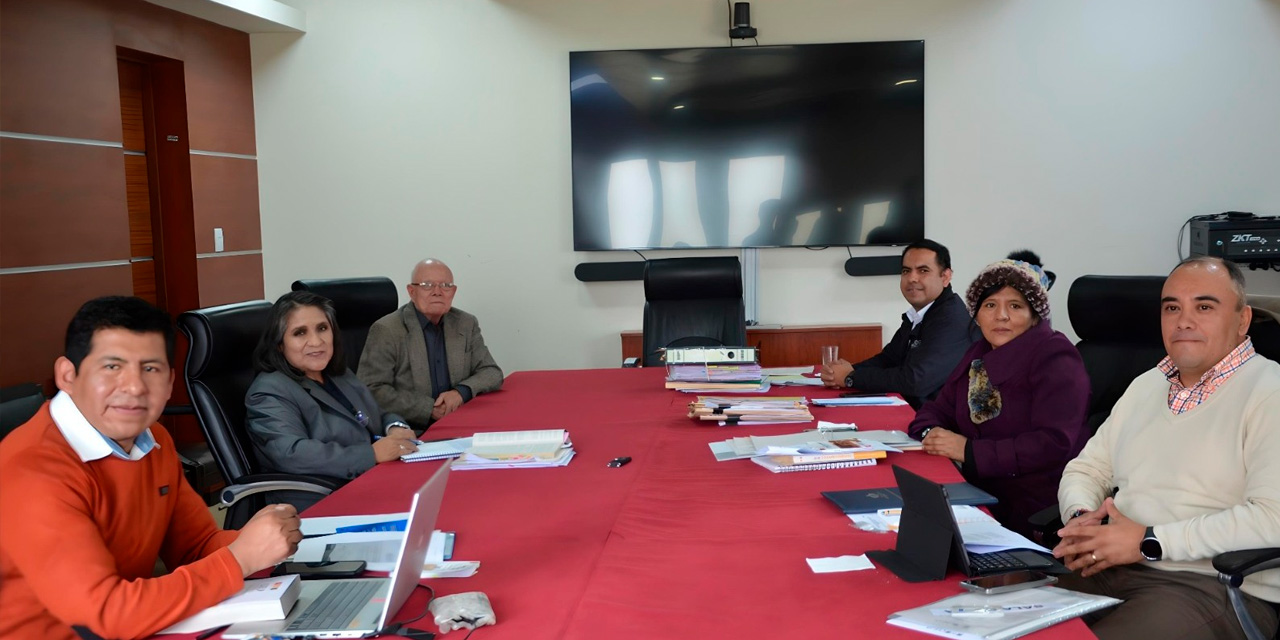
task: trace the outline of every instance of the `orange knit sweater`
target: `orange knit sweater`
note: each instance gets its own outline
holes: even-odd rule
[[[171,437],[157,424],[151,428],[159,446],[138,462],[112,456],[83,463],[52,420],[48,402],[35,417],[0,442],[0,637],[8,639],[76,639],[72,626],[81,627],[103,638],[143,638],[232,595],[243,585],[240,566],[226,546],[236,538],[237,532],[218,529],[202,499],[186,484]],[[167,575],[152,578],[157,557],[173,570]]]

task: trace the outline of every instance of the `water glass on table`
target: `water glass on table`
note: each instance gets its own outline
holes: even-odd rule
[[[825,345],[821,347],[822,366],[825,368],[838,360],[838,345]]]

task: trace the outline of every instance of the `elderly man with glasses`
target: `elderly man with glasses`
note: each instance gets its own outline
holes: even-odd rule
[[[415,264],[407,290],[411,302],[382,318],[371,326],[359,365],[358,376],[370,389],[383,411],[399,414],[417,430],[425,429],[433,422],[456,410],[476,395],[500,389],[504,376],[486,346],[476,317],[452,305],[458,287],[449,267],[438,259],[427,259]]]

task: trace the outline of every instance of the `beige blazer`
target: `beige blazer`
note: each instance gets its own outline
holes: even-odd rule
[[[431,393],[432,386],[425,342],[415,310],[410,302],[372,324],[360,361],[357,375],[369,388],[381,408],[385,411],[398,414],[416,429],[425,429],[431,423],[431,413],[435,400]],[[504,374],[494,360],[485,344],[477,319],[472,315],[454,307],[442,319],[448,369],[453,387],[465,385],[476,395],[500,389]]]

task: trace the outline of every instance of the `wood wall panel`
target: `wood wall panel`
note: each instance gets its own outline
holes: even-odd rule
[[[759,348],[760,364],[765,367],[784,367],[817,365],[821,363],[821,347],[825,345],[839,345],[839,357],[852,362],[858,362],[879,353],[883,348],[881,324],[855,324],[769,328],[747,327],[747,345]],[[642,361],[642,331],[621,331],[621,358],[636,357]]]
[[[252,67],[248,34],[224,28],[202,21],[188,25],[184,58],[186,65],[190,145],[192,149],[249,155],[256,155],[252,82]]]
[[[254,160],[197,155],[192,155],[190,159],[197,254],[214,252],[213,228],[220,227],[224,232],[224,251],[261,250],[261,229],[258,197],[257,164]]]
[[[121,133],[117,80],[110,12],[103,3],[80,0],[5,0],[0,6],[0,71],[0,130],[14,132],[119,142]]]
[[[264,285],[262,271],[262,256],[258,254],[211,257],[198,260],[198,269],[200,285],[200,306],[205,307],[249,300],[256,300],[264,298]]]
[[[251,155],[255,153],[249,35],[138,0],[0,0],[0,131],[111,141],[124,140],[118,56],[123,54],[150,67],[149,78],[165,87],[154,99],[163,133],[180,135],[180,142],[151,152],[150,192],[167,194],[167,200],[150,199],[150,211],[177,217],[152,229],[164,237],[162,261],[91,270],[85,269],[0,276],[0,384],[51,378],[52,359],[61,352],[66,322],[84,300],[105,294],[155,295],[138,279],[145,280],[151,268],[178,275],[167,300],[173,313],[207,304],[262,297],[262,258],[257,255],[196,260],[188,148]],[[0,139],[0,267],[121,260],[145,250],[142,235],[130,236],[128,193],[142,194],[142,183],[126,179],[121,149]],[[251,223],[237,219],[224,222],[210,203],[205,209],[224,229],[240,225],[251,231],[229,231],[230,247],[251,239],[255,249],[261,245],[254,169]],[[204,193],[217,194],[222,188],[217,170],[205,175]],[[241,189],[246,180],[236,175],[232,189]],[[141,222],[143,209],[131,211]],[[134,134],[128,146],[138,149]]]
[[[26,382],[37,382],[45,385],[47,394],[52,391],[53,361],[62,354],[66,328],[75,311],[87,300],[104,295],[130,295],[132,290],[130,266],[111,267],[0,275],[0,300],[3,310],[0,317],[0,356],[0,387]]]
[[[114,29],[115,42],[119,46],[184,61],[186,76],[190,145],[192,149],[254,155],[256,147],[253,126],[252,69],[248,34],[135,0],[113,0],[119,8],[116,14]]]
[[[0,140],[0,267],[11,267],[119,260],[129,257],[129,232],[122,152],[117,148],[4,138]],[[120,137],[119,109],[116,105],[115,136]]]

